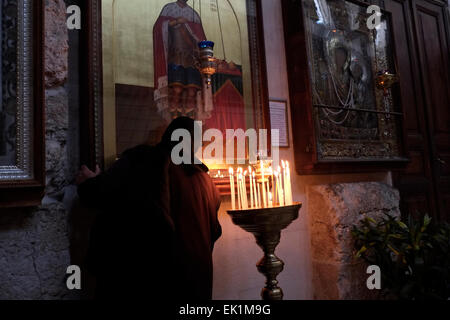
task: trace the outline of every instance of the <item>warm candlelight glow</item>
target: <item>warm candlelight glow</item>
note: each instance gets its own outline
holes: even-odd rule
[[[233,168],[229,168],[232,208],[242,210],[263,208],[293,205],[291,179],[289,161],[281,160],[281,166],[275,169],[269,165],[265,169],[264,162],[260,159],[260,177],[258,178],[254,169],[251,165],[245,171],[240,166],[235,173]],[[247,176],[249,180],[250,204],[248,200]],[[235,198],[236,187],[237,189],[237,206]],[[218,177],[223,176],[219,170]],[[236,174],[236,181],[233,179]],[[235,182],[237,185],[235,188]]]

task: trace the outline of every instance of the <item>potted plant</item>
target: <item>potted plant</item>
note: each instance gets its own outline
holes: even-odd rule
[[[433,223],[431,218],[427,214],[421,220],[416,220],[411,217],[405,222],[395,217],[386,214],[381,220],[377,221],[369,217],[364,218],[359,226],[354,226],[352,232],[355,241],[356,257],[363,259],[370,265],[380,266],[382,287],[381,292],[384,298],[393,299],[443,299],[447,300],[450,296],[450,225]]]

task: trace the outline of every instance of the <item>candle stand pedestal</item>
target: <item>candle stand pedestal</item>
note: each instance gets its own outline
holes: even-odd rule
[[[280,241],[281,231],[290,225],[293,221],[297,219],[299,215],[299,211],[301,207],[301,203],[292,204],[294,205],[242,210],[231,210],[227,212],[231,217],[234,224],[251,233],[255,236],[257,245],[263,250],[264,254],[263,258],[257,263],[257,270],[266,277],[266,286],[262,289],[261,296],[263,300],[282,300],[283,296],[283,291],[278,285],[277,277],[282,271],[284,267],[284,262],[275,255],[275,250]]]

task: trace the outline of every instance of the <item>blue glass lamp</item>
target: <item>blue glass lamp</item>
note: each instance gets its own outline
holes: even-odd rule
[[[204,77],[208,88],[210,87],[212,79],[212,75],[214,75],[217,71],[217,60],[214,56],[214,42],[205,40],[198,43],[198,46],[200,50],[200,58],[199,71]]]

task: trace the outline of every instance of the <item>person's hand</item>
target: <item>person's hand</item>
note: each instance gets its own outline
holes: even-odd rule
[[[95,171],[96,172],[91,171],[87,166],[83,165],[77,175],[75,181],[76,184],[79,185],[86,181],[87,180],[93,178],[97,176],[101,173],[101,170],[99,166],[97,164]]]

